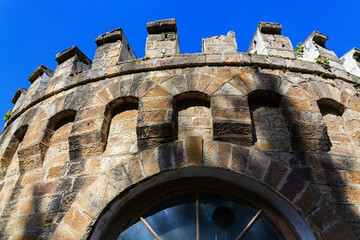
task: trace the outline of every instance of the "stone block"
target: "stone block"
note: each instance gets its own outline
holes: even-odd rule
[[[249,149],[239,146],[233,146],[232,149],[231,163],[230,168],[234,171],[238,173],[241,173],[246,174],[248,170],[248,166],[250,161],[250,157],[251,153]]]
[[[300,195],[303,190],[307,185],[305,181],[300,176],[293,172],[290,172],[285,181],[285,183],[280,190],[280,191],[285,197],[291,201],[293,201],[296,197]]]
[[[218,152],[217,159],[217,166],[226,169],[228,169],[230,164],[231,155],[232,149],[232,145],[227,143],[219,142],[217,142],[217,154]]]
[[[347,240],[353,240],[357,239],[349,225],[344,221],[340,221],[340,222],[336,224],[333,226],[323,234],[323,239],[326,240],[335,240],[343,238],[345,235]]]
[[[158,162],[157,159],[157,151],[155,150],[146,150],[148,151],[143,151],[140,156],[141,160],[146,176],[151,176],[158,173],[160,171],[160,167]]]
[[[190,166],[200,166],[202,165],[203,157],[203,140],[201,136],[186,136],[185,138],[184,136],[186,154],[187,164]]]

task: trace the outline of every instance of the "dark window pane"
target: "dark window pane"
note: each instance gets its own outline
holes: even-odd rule
[[[118,236],[117,240],[140,240],[138,239],[147,240],[156,240],[154,237],[146,227],[141,221],[139,221],[133,225],[123,232]]]
[[[245,235],[243,239],[246,240],[255,240],[253,239],[262,240],[280,240],[284,239],[278,231],[272,225],[268,220],[263,213],[260,216],[253,225],[248,231]]]
[[[169,239],[174,240],[192,239],[196,239],[196,217],[195,200],[194,196],[181,196],[176,198],[168,200],[166,202],[159,205],[154,208],[157,212],[153,214],[149,213],[145,215],[150,215],[146,219],[149,224],[159,236],[161,238],[165,240]],[[163,209],[159,211],[159,209]]]
[[[223,196],[212,194],[205,193],[200,195],[199,199],[200,201],[200,235],[201,239],[206,240],[211,239],[235,239],[241,232],[257,212],[258,211],[250,207],[246,204],[241,202],[236,202],[233,200]],[[220,216],[216,216],[218,211]],[[222,219],[222,221],[218,221]]]

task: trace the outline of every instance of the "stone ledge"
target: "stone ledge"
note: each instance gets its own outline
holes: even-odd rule
[[[281,34],[282,26],[282,25],[278,23],[266,22],[260,22],[258,26],[259,29],[261,33],[268,34],[272,34],[279,35]]]
[[[325,44],[328,39],[329,38],[325,35],[317,31],[313,31],[311,35],[308,38],[308,39],[312,39],[313,42],[323,47],[325,47]]]
[[[56,55],[55,60],[60,64],[64,62],[74,56],[76,56],[80,59],[79,60],[87,64],[90,64],[92,61],[78,48],[75,45],[61,52]]]
[[[147,30],[149,34],[160,34],[164,32],[177,32],[176,21],[176,19],[172,18],[174,19],[167,19],[150,22],[147,23]]]
[[[98,37],[95,39],[95,43],[96,43],[98,47],[106,43],[117,42],[115,41],[122,40],[122,36],[123,32],[121,28],[117,28],[117,29],[110,31],[106,33],[102,34]]]

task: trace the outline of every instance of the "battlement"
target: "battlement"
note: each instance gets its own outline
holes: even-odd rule
[[[241,189],[252,193],[260,207],[270,206],[263,212],[287,239],[325,239],[346,237],[351,240],[356,238],[360,221],[359,177],[360,167],[360,89],[360,51],[355,47],[339,59],[325,44],[328,37],[316,31],[310,34],[296,52],[289,38],[282,35],[282,24],[260,21],[246,54],[239,51],[234,32],[202,39],[201,53],[181,54],[178,27],[174,18],[146,23],[147,35],[144,58],[137,58],[121,27],[103,34],[94,39],[97,47],[93,61],[74,45],[56,55],[57,66],[54,71],[41,64],[29,77],[30,89],[20,88],[13,97],[14,109],[0,136],[0,239],[117,239],[121,231],[128,229],[134,222],[133,211],[140,215],[146,206],[145,194],[150,193],[155,202],[164,197],[163,189],[171,189],[173,195],[186,192],[186,182],[201,179],[195,183],[210,189],[215,181],[218,190],[228,196],[232,196],[226,189]],[[269,211],[279,215],[280,223],[270,218]],[[140,203],[142,208],[137,208],[133,203]],[[237,188],[226,188],[231,183]]]
[[[202,56],[198,54],[187,54],[180,56],[180,48],[177,27],[175,19],[166,19],[147,23],[146,27],[149,35],[147,39],[144,62],[128,61],[137,58],[130,46],[124,33],[121,28],[110,31],[99,36],[95,41],[98,47],[93,62],[75,46],[65,50],[56,55],[55,59],[59,64],[54,73],[49,69],[42,65],[29,76],[29,81],[32,83],[44,73],[51,79],[42,80],[41,89],[34,91],[28,91],[25,103],[20,106],[25,107],[38,99],[50,94],[54,91],[67,88],[76,82],[69,78],[79,78],[76,74],[82,72],[81,78],[87,79],[96,78],[103,78],[108,75],[121,74],[125,71],[139,71],[143,68],[148,69],[158,69],[184,64],[184,59],[192,59],[186,63],[187,66],[203,64],[218,64],[267,66],[272,68],[287,69],[291,71],[310,72],[315,72],[334,79],[340,79],[358,82],[360,75],[359,60],[346,57],[352,54],[356,57],[358,53],[357,48],[352,49],[339,60],[334,52],[325,47],[325,43],[329,38],[316,30],[303,42],[304,49],[302,57],[295,57],[293,46],[288,38],[281,35],[282,26],[278,23],[260,22],[258,26],[247,54],[237,52],[237,45],[234,32],[229,32],[227,36],[216,36],[202,40]],[[323,64],[319,64],[319,59],[328,59],[330,68]],[[209,54],[218,56],[209,62]],[[273,61],[267,57],[277,57]],[[229,54],[233,55],[231,57],[221,56]],[[223,61],[230,58],[235,61]],[[29,90],[34,89],[33,83]],[[171,62],[166,58],[172,57]],[[14,109],[20,111],[19,106]],[[56,81],[56,87],[52,86]],[[310,65],[308,62],[316,63]],[[36,96],[32,94],[36,92]]]

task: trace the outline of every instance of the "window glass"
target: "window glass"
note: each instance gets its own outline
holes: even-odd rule
[[[220,195],[208,194],[204,193],[199,196],[200,204],[200,238],[205,240],[206,239],[236,239],[241,232],[256,214],[256,210],[243,203],[233,201],[233,200],[226,197]]]
[[[139,221],[134,224],[118,236],[117,240],[136,240],[134,239],[150,240],[158,238],[164,240],[181,240],[186,239],[193,240],[197,239],[197,234],[196,230],[198,225],[200,232],[200,239],[204,240],[237,239],[248,225],[248,228],[241,239],[249,240],[252,239],[265,239],[269,240],[284,239],[279,232],[260,210],[250,205],[246,202],[235,200],[225,196],[217,194],[216,193],[194,193],[173,197],[153,206],[139,217]],[[197,220],[197,211],[200,217]],[[197,208],[197,199],[199,203]],[[252,220],[253,223],[249,225]]]

